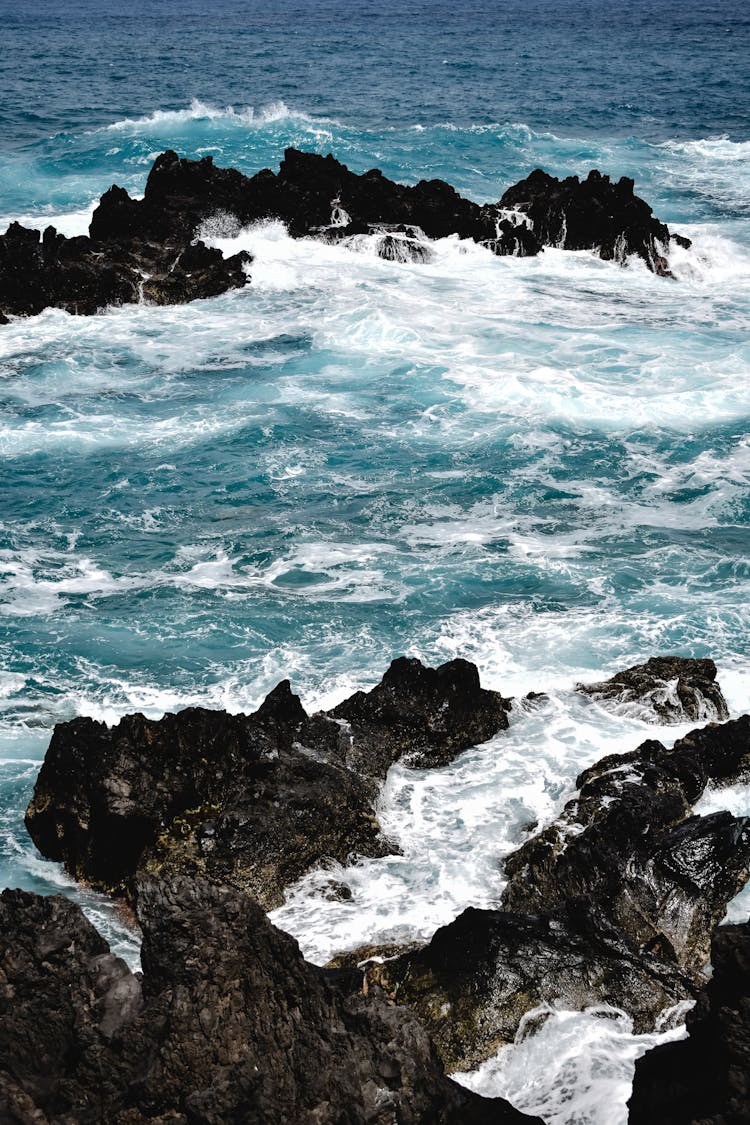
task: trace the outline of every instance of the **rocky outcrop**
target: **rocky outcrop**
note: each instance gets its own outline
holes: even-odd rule
[[[396,1001],[412,1006],[426,1025],[449,1069],[470,1069],[513,1040],[523,1015],[537,1007],[552,1006],[576,1010],[605,1002],[630,1013],[637,1031],[653,1030],[664,1010],[698,995],[712,931],[747,878],[750,861],[750,820],[723,813],[698,818],[691,809],[709,782],[724,783],[746,776],[750,763],[750,716],[693,731],[669,750],[656,741],[646,742],[634,752],[604,759],[578,778],[580,793],[558,819],[505,860],[509,881],[499,911],[470,909],[436,933],[428,946],[393,957],[393,950],[363,950],[365,981],[378,984]]]
[[[716,930],[712,944],[713,975],[701,993],[697,1004],[687,1017],[688,1039],[658,1046],[637,1061],[628,1118],[630,1125],[731,1125],[746,1125],[750,1120],[750,923],[735,926],[722,926]]]
[[[229,289],[244,286],[247,280],[245,266],[252,259],[245,251],[226,259],[219,250],[209,248],[201,240],[193,244],[189,238],[156,242],[139,239],[117,242],[78,237],[68,239],[50,226],[42,233],[13,223],[0,238],[0,311],[17,315],[33,315],[48,307],[58,307],[75,314],[91,314],[109,305],[118,305],[147,300],[157,304],[183,303],[198,298],[215,296]]]
[[[378,995],[346,997],[327,974],[304,961],[294,940],[273,927],[251,898],[229,889],[192,880],[144,881],[137,898],[143,935],[143,980],[117,959],[74,904],[60,897],[42,898],[14,890],[0,894],[0,1111],[4,1122],[134,1125],[154,1121],[215,1125],[241,1121],[253,1125],[306,1125],[454,1123],[532,1122],[501,1100],[484,1100],[448,1080],[423,1029],[409,1011],[388,1005]]]
[[[368,234],[378,234],[377,252],[384,258],[399,261],[426,261],[432,255],[426,241],[453,235],[480,243],[497,255],[537,255],[545,245],[597,250],[601,257],[621,261],[637,253],[655,273],[669,273],[665,254],[671,238],[667,227],[652,217],[650,206],[633,194],[633,181],[623,178],[615,185],[595,170],[581,183],[576,176],[560,181],[538,170],[507,191],[499,203],[481,205],[462,197],[444,180],[423,180],[413,186],[391,182],[377,168],[358,176],[334,158],[288,148],[277,174],[266,168],[250,178],[235,169],[217,168],[209,155],[197,161],[181,158],[171,149],[157,157],[148,176],[143,200],[132,199],[126,190],[113,184],[94,210],[88,237],[66,238],[50,226],[41,234],[14,223],[0,239],[0,324],[12,315],[31,315],[51,306],[86,315],[108,306],[147,300],[160,304],[185,302],[246,285],[249,256],[244,251],[227,259],[196,239],[207,221],[215,231],[233,232],[260,220],[281,219],[292,236],[344,240]]]
[[[717,678],[717,669],[713,660],[666,656],[651,658],[644,664],[634,666],[617,673],[608,680],[590,684],[577,684],[577,690],[624,713],[635,711],[641,717],[645,711],[651,712],[655,721],[663,723],[722,721],[729,717],[727,705]]]
[[[353,854],[380,856],[394,850],[381,835],[373,807],[379,784],[391,764],[402,757],[421,765],[445,764],[461,751],[507,727],[507,700],[481,688],[476,667],[459,659],[432,670],[415,659],[395,660],[379,685],[369,693],[359,692],[331,712],[309,716],[284,680],[252,716],[192,708],[156,721],[140,715],[125,716],[114,728],[87,718],[57,725],[25,816],[28,830],[43,855],[63,863],[72,875],[108,892],[133,896],[135,873],[187,873],[233,884],[251,893],[267,910],[281,903],[284,888],[312,868],[329,860],[344,862]]]
[[[538,168],[524,180],[507,190],[499,204],[528,218],[529,225],[541,244],[569,250],[596,249],[602,259],[623,262],[631,255],[639,256],[654,273],[669,276],[667,253],[671,235],[666,225],[654,218],[651,207],[634,194],[634,180],[623,176],[615,185],[597,170],[592,170],[584,181],[573,175],[561,181]],[[680,235],[679,242],[682,247],[690,242]]]
[[[744,776],[750,766],[750,715],[725,724],[711,724],[677,741],[671,750],[651,739],[631,753],[607,757],[577,778],[578,793],[558,819],[512,854],[505,863],[509,881],[501,902],[508,911],[563,915],[571,903],[582,903],[592,916],[600,916],[620,932],[635,951],[654,951],[686,968],[701,969],[708,957],[711,932],[723,917],[728,903],[747,881],[750,861],[750,819],[723,813],[702,817],[692,816],[692,807],[710,781],[722,783]]]
[[[596,929],[583,917],[577,927],[572,921],[469,908],[450,924],[438,930],[424,949],[367,966],[367,984],[378,984],[394,1002],[407,1005],[421,1018],[449,1071],[472,1070],[504,1044],[512,1043],[524,1015],[542,1004],[577,1010],[606,1002],[629,1011],[636,1031],[651,1030],[664,1009],[694,997],[698,987],[692,976],[652,955],[636,956],[614,931]]]

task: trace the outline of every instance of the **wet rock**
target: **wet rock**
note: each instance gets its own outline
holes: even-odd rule
[[[750,923],[720,927],[715,932],[711,950],[713,974],[687,1018],[688,1039],[658,1046],[637,1061],[632,1095],[629,1102],[629,1124],[637,1125],[745,1125],[750,1121]]]
[[[717,669],[713,660],[667,656],[651,658],[644,664],[634,666],[617,673],[607,681],[589,684],[577,684],[577,690],[625,711],[632,711],[632,704],[641,704],[653,712],[654,720],[663,723],[678,723],[696,721],[724,720],[728,718],[728,708],[717,680]]]
[[[481,688],[475,666],[455,660],[435,670],[405,659],[395,661],[378,686],[369,693],[360,692],[328,714],[308,715],[286,680],[273,690],[255,714],[246,717],[194,707],[156,721],[140,715],[125,716],[114,728],[87,718],[57,725],[25,816],[28,830],[43,855],[64,863],[69,873],[111,893],[133,895],[137,870],[163,875],[185,873],[230,883],[252,893],[267,910],[281,903],[284,888],[310,869],[330,861],[346,862],[352,854],[380,856],[396,850],[382,836],[373,810],[379,783],[393,762],[405,756],[423,766],[447,763],[459,752],[508,726],[503,697]]]
[[[746,776],[750,762],[750,716],[724,724],[711,724],[677,741],[671,751],[652,739],[631,753],[607,757],[577,778],[579,793],[558,819],[512,854],[505,863],[509,881],[501,901],[506,910],[564,916],[572,903],[617,928],[635,951],[654,951],[686,968],[699,969],[707,960],[711,932],[724,915],[728,903],[747,881],[750,861],[750,819],[723,813],[702,817],[692,816],[692,806],[710,782],[722,784]]]
[[[381,237],[377,246],[377,254],[382,259],[404,263],[412,262],[423,263],[430,261],[433,256],[431,249],[425,243],[413,238],[399,236],[392,234],[386,234]]]
[[[376,1125],[434,1123],[533,1121],[500,1100],[484,1100],[448,1080],[423,1029],[408,1011],[392,1007],[375,995],[346,997],[326,980],[326,975],[304,961],[294,940],[274,928],[248,896],[197,880],[144,881],[138,897],[143,937],[143,982],[123,967],[117,980],[125,999],[119,1009],[119,1021],[104,1029],[101,1000],[112,995],[111,983],[101,984],[102,968],[115,962],[104,943],[71,902],[6,891],[0,897],[0,1105],[11,1106],[16,1120],[133,1125],[158,1120],[224,1125],[231,1120],[270,1125],[284,1120],[313,1125],[369,1121]]]
[[[13,223],[0,238],[0,317],[34,314],[49,306],[87,315],[110,305],[149,300],[159,303],[185,302],[246,285],[249,256],[245,251],[227,259],[197,239],[204,227],[238,230],[260,220],[281,219],[293,237],[311,236],[337,240],[390,228],[380,240],[378,253],[395,261],[425,261],[431,253],[422,240],[392,233],[416,228],[429,240],[455,235],[478,242],[499,255],[534,256],[547,244],[571,249],[596,248],[602,257],[625,261],[629,254],[638,254],[656,273],[669,273],[665,255],[670,236],[667,227],[653,219],[649,206],[633,194],[633,182],[624,178],[614,185],[594,170],[583,183],[573,176],[561,182],[538,170],[506,192],[499,204],[480,205],[459,195],[452,186],[440,180],[423,180],[413,186],[395,183],[374,169],[358,176],[334,158],[288,148],[277,173],[265,168],[251,178],[235,169],[215,167],[210,154],[199,160],[184,159],[171,149],[156,157],[148,177],[143,200],[133,200],[125,189],[115,185],[102,195],[89,227],[89,237],[66,238],[50,226],[42,235]]]
[[[588,926],[584,918],[577,929],[570,921],[469,908],[450,924],[438,930],[426,948],[367,967],[367,982],[379,985],[393,1001],[408,1005],[421,1019],[433,1039],[448,1070],[472,1070],[504,1044],[512,1043],[524,1014],[543,1004],[577,1010],[606,1001],[631,1013],[636,1031],[651,1030],[663,1009],[695,996],[698,987],[692,976],[652,955],[636,956],[616,933]]]
[[[57,307],[74,314],[89,315],[111,305],[129,304],[146,299],[158,303],[180,303],[199,298],[213,296],[246,283],[245,265],[252,259],[245,251],[226,259],[218,250],[209,249],[201,241],[192,246],[189,241],[154,243],[134,239],[127,243],[102,242],[84,237],[66,238],[50,226],[42,233],[13,223],[0,238],[0,312],[31,316],[48,307]]]
[[[585,181],[573,176],[560,180],[537,168],[527,178],[505,191],[499,206],[512,209],[526,216],[533,233],[542,244],[569,250],[597,250],[601,258],[624,263],[629,255],[638,255],[654,273],[670,276],[666,253],[671,239],[667,226],[654,218],[651,207],[634,193],[634,180],[624,177],[614,184],[597,170],[590,171]]]
[[[424,666],[418,659],[405,657],[394,660],[380,683],[369,692],[358,692],[330,712],[331,718],[346,721],[350,742],[343,742],[346,765],[357,773],[382,778],[392,763],[403,757],[410,765],[424,768],[446,765],[462,750],[488,740],[500,730],[507,729],[510,703],[498,693],[481,688],[477,666],[463,659],[455,659],[435,669]]]

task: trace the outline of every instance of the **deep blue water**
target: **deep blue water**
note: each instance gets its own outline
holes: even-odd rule
[[[476,199],[492,199],[537,165],[559,175],[600,170],[630,176],[661,219],[694,238],[694,250],[673,253],[674,281],[555,249],[533,260],[495,259],[482,249],[446,239],[427,266],[377,260],[366,239],[353,249],[291,241],[277,224],[220,243],[253,251],[252,282],[245,290],[177,309],[131,307],[80,320],[54,310],[0,330],[0,882],[74,892],[57,868],[36,856],[22,828],[23,811],[54,722],[82,712],[110,720],[138,708],[155,715],[193,702],[247,710],[286,674],[312,707],[377,680],[392,656],[409,651],[433,662],[461,654],[478,661],[484,681],[510,694],[549,688],[554,703],[543,717],[519,716],[505,740],[430,776],[394,773],[380,813],[405,855],[350,870],[353,902],[331,904],[303,882],[278,916],[314,956],[384,936],[424,936],[467,904],[495,902],[503,881],[498,866],[527,821],[551,817],[583,764],[659,732],[637,714],[616,717],[581,703],[569,688],[662,651],[714,657],[733,712],[746,709],[750,674],[750,343],[750,120],[748,116],[750,13],[738,4],[661,3],[345,4],[137,3],[6,4],[0,3],[0,227],[13,218],[81,233],[97,196],[115,180],[139,194],[154,156],[168,146],[251,172],[277,163],[288,144],[336,154],[357,171],[376,165],[400,180],[440,175]],[[576,1073],[581,1099],[549,1113],[555,1122],[620,1122],[634,1045],[626,1030],[602,1055],[618,1080]],[[85,900],[126,952],[134,943],[94,896]]]

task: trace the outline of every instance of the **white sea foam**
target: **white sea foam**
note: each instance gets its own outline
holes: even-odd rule
[[[167,131],[188,123],[209,121],[242,128],[262,128],[270,124],[291,122],[305,125],[313,131],[338,125],[335,120],[314,117],[300,110],[290,108],[283,100],[278,100],[258,109],[250,106],[237,110],[232,106],[218,107],[194,98],[188,107],[176,110],[157,110],[144,116],[119,120],[104,127],[109,132],[141,131],[149,129],[156,131]]]
[[[542,1117],[547,1125],[626,1125],[628,1119],[627,1100],[630,1095],[636,1059],[656,1045],[685,1038],[683,1026],[651,1034],[633,1035],[631,1021],[625,1013],[605,1005],[582,1012],[542,1009],[528,1013],[522,1022],[515,1044],[503,1048],[475,1072],[454,1074],[455,1080],[486,1097],[504,1097],[523,1112]]]

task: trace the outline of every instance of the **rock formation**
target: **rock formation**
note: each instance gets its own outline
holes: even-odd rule
[[[196,880],[144,881],[137,896],[143,935],[143,978],[132,974],[69,900],[5,890],[0,897],[0,1119],[14,1124],[139,1125],[155,1121],[197,1125],[276,1125],[283,1121],[303,1125],[392,1125],[537,1122],[499,1100],[484,1100],[447,1080],[432,1045],[414,1015],[373,995],[348,997],[336,987],[335,977],[305,963],[294,940],[273,927],[254,902],[239,892]]]
[[[651,658],[644,664],[631,667],[614,675],[608,681],[577,685],[577,690],[622,711],[632,711],[634,704],[638,704],[637,713],[642,716],[644,707],[652,712],[655,721],[662,723],[678,723],[696,721],[726,720],[729,713],[721,688],[716,680],[717,670],[713,660],[666,656]]]
[[[655,219],[648,204],[634,194],[634,180],[623,176],[615,185],[597,170],[592,170],[584,181],[574,175],[560,180],[538,169],[503,194],[500,205],[528,217],[529,225],[541,244],[569,250],[597,249],[601,259],[623,262],[631,255],[639,256],[653,272],[663,275],[670,274],[666,257],[671,235],[666,225]],[[680,244],[690,246],[688,241],[681,237]]]
[[[649,740],[631,753],[607,757],[577,778],[578,793],[559,818],[506,859],[508,882],[502,901],[505,910],[562,915],[572,903],[582,901],[590,915],[598,914],[618,930],[635,951],[652,951],[687,968],[700,969],[708,958],[711,931],[722,919],[728,902],[747,881],[750,858],[750,819],[719,813],[703,817],[692,816],[692,807],[710,781],[721,783],[744,776],[750,766],[750,716],[694,730],[668,750],[660,742]]]
[[[394,1002],[408,1005],[421,1019],[436,1044],[448,1071],[472,1070],[504,1044],[512,1043],[524,1015],[540,1005],[551,1004],[580,1010],[606,1001],[631,1013],[636,1031],[651,1030],[663,1010],[696,995],[698,986],[690,975],[652,955],[636,956],[613,930],[598,930],[583,917],[577,927],[573,921],[469,908],[450,924],[439,929],[424,949],[367,966],[367,982],[378,984]]]
[[[185,302],[246,285],[249,255],[243,251],[227,259],[197,239],[204,222],[231,232],[256,221],[274,218],[286,223],[291,235],[338,240],[378,233],[378,254],[393,261],[427,261],[431,255],[426,240],[455,235],[478,242],[499,255],[534,256],[546,245],[595,250],[603,257],[624,262],[629,255],[639,255],[655,273],[668,274],[669,228],[652,217],[651,208],[633,193],[633,181],[623,178],[615,185],[594,169],[582,183],[574,176],[561,182],[539,170],[507,191],[498,204],[479,204],[463,198],[444,180],[423,180],[413,186],[391,182],[377,168],[358,176],[334,158],[288,148],[277,174],[266,168],[250,178],[235,169],[217,168],[209,155],[199,160],[182,159],[171,149],[157,157],[148,176],[143,200],[132,199],[126,190],[115,185],[103,194],[92,216],[88,237],[66,238],[50,226],[42,233],[13,223],[0,238],[0,325],[11,315],[32,315],[49,306],[87,315],[108,306],[148,300],[160,304]]]
[[[711,948],[713,975],[701,993],[696,1006],[687,1016],[688,1039],[658,1046],[637,1061],[632,1095],[630,1101],[629,1125],[743,1125],[750,1121],[750,924],[718,927]]]
[[[476,667],[460,659],[431,670],[416,659],[395,660],[379,685],[368,693],[359,692],[331,712],[308,716],[286,680],[274,689],[256,713],[247,717],[193,707],[154,722],[141,715],[127,716],[112,728],[90,719],[77,719],[56,727],[25,818],[29,832],[44,856],[63,862],[71,874],[109,892],[132,894],[136,871],[193,873],[244,888],[268,910],[282,902],[282,889],[311,868],[329,859],[345,862],[352,853],[377,857],[394,850],[382,837],[372,809],[379,785],[391,764],[402,757],[422,766],[448,763],[461,750],[488,739],[507,726],[508,700],[481,688]]]
[[[747,878],[750,861],[750,820],[721,813],[704,817],[692,816],[692,806],[709,782],[724,783],[747,776],[750,760],[750,716],[738,720],[693,731],[670,750],[651,740],[629,754],[607,757],[578,778],[580,793],[559,819],[513,853],[505,862],[509,880],[499,911],[470,909],[438,931],[427,947],[365,967],[366,981],[378,983],[397,1002],[407,1004],[421,1016],[449,1069],[470,1069],[513,1038],[524,1013],[542,1004],[576,1009],[607,1002],[630,1013],[637,1031],[652,1030],[662,1010],[697,996],[712,931]]]

